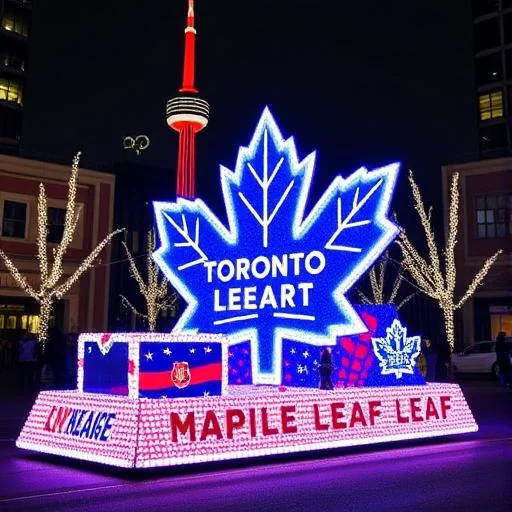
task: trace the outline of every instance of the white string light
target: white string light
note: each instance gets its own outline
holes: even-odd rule
[[[424,206],[419,188],[410,171],[409,180],[415,204],[425,235],[428,251],[428,260],[422,257],[410,241],[404,231],[401,232],[398,243],[402,251],[403,258],[402,265],[410,274],[421,291],[438,302],[443,314],[447,340],[452,350],[454,349],[454,319],[455,311],[461,308],[468,299],[472,296],[476,289],[483,281],[488,272],[502,251],[497,252],[485,261],[482,267],[476,274],[460,300],[455,299],[456,274],[455,251],[457,240],[459,213],[459,190],[458,186],[459,174],[454,172],[451,182],[448,227],[448,234],[445,247],[440,256],[437,247],[431,223],[431,208],[427,211]],[[440,264],[444,256],[443,266]]]
[[[152,259],[152,253],[155,247],[155,237],[153,231],[149,230],[147,236],[147,284],[144,280],[136,265],[134,258],[127,246],[123,241],[123,245],[129,261],[130,269],[130,274],[138,284],[139,290],[146,302],[146,313],[139,312],[124,295],[120,295],[123,305],[131,310],[134,314],[147,320],[149,331],[154,332],[156,329],[157,320],[161,311],[168,310],[175,311],[177,299],[177,295],[174,291],[170,293],[168,280],[163,276],[159,281],[160,271],[158,267]]]
[[[357,290],[362,303],[370,305],[375,304],[388,304],[395,305],[395,300],[403,280],[403,276],[399,270],[392,286],[391,292],[388,298],[385,297],[385,285],[384,287],[385,276],[389,259],[389,254],[387,250],[380,260],[370,270],[369,274],[372,296],[370,297],[364,294],[361,290]],[[395,306],[398,311],[415,295],[411,293]]]
[[[62,280],[64,273],[63,260],[68,248],[72,241],[78,224],[79,214],[76,210],[76,197],[78,172],[80,156],[80,152],[74,157],[71,169],[71,175],[68,182],[68,193],[64,226],[61,242],[52,251],[53,261],[49,261],[47,247],[48,223],[48,216],[47,197],[44,185],[40,183],[37,209],[38,219],[37,254],[40,276],[40,285],[38,290],[29,284],[25,276],[21,274],[10,258],[0,249],[0,257],[16,283],[25,293],[36,300],[40,306],[40,320],[38,337],[43,351],[48,335],[49,323],[54,301],[61,299],[86,271],[90,269],[98,256],[114,236],[124,230],[117,229],[106,236],[91,252],[68,278]]]

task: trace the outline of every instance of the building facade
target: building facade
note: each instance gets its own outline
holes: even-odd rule
[[[23,109],[26,86],[26,75],[28,56],[28,44],[32,13],[32,2],[28,0],[0,0],[0,152],[15,154],[19,152],[22,131]]]
[[[37,202],[40,183],[44,183],[48,199],[48,240],[49,254],[62,238],[70,172],[70,167],[0,154],[0,246],[32,285],[39,289],[40,276],[37,258]],[[74,238],[64,258],[64,277],[71,275],[93,248],[112,230],[115,177],[111,174],[81,168],[78,175],[77,204],[80,215]],[[107,247],[93,269],[84,274],[78,282],[56,306],[53,319],[55,326],[65,331],[105,331],[107,326],[110,273],[110,248]],[[37,333],[39,320],[37,303],[17,287],[7,269],[0,262],[0,330],[6,338],[14,331],[24,329]]]
[[[122,241],[126,244],[144,278],[146,278],[146,265],[147,249],[146,245],[147,231],[154,228],[153,201],[168,201],[175,196],[175,173],[167,169],[149,166],[139,163],[126,161],[114,164],[113,171],[116,177],[114,225],[125,228],[124,236],[116,237],[112,242],[112,259],[115,263],[111,270],[109,325],[110,331],[124,331],[143,330],[147,328],[143,320],[135,315],[123,305],[120,299],[121,293],[141,312],[145,310],[145,302],[134,279],[130,274],[129,262]],[[175,317],[163,316],[159,320],[158,331],[169,331],[175,323]]]
[[[457,296],[459,297],[464,293],[474,276],[482,266],[485,260],[501,248],[503,252],[491,269],[482,286],[477,289],[473,297],[467,301],[462,311],[462,317],[457,330],[457,343],[467,345],[477,341],[495,339],[498,331],[505,331],[508,336],[512,336],[512,158],[497,158],[462,164],[443,166],[442,170],[445,231],[447,233],[450,184],[453,172],[460,172],[459,234],[456,248]]]

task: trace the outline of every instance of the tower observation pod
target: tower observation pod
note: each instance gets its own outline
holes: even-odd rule
[[[198,91],[195,87],[195,44],[196,30],[194,26],[194,0],[189,0],[188,4],[187,23],[185,30],[185,42],[183,76],[182,86],[179,90],[180,95],[171,99],[167,102],[166,114],[167,124],[179,133],[179,139],[176,194],[182,197],[195,198],[195,139],[196,133],[203,129],[208,123],[209,111],[209,103],[197,95]]]

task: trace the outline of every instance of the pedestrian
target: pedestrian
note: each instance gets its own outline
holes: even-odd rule
[[[333,385],[331,375],[333,371],[334,367],[332,360],[331,350],[329,347],[325,347],[322,351],[320,359],[320,363],[318,368],[320,375],[320,389],[331,390],[333,389]]]
[[[423,338],[423,344],[422,351],[426,360],[426,380],[429,382],[435,382],[437,375],[438,353],[436,344],[434,344],[432,338]]]
[[[445,338],[437,344],[438,361],[437,366],[436,377],[439,382],[447,382],[452,381],[452,377],[451,356],[452,353],[451,348],[447,340]]]
[[[66,346],[64,337],[60,330],[54,327],[49,329],[46,350],[46,361],[50,366],[53,377],[53,385],[54,389],[64,389],[66,384]]]
[[[19,387],[21,393],[26,394],[33,393],[36,389],[37,384],[36,373],[38,366],[38,356],[39,354],[37,337],[28,331],[18,342],[18,355]]]
[[[500,331],[497,336],[496,341],[496,354],[499,371],[499,377],[501,385],[510,386],[512,382],[512,364],[511,357],[512,357],[510,345],[506,342],[506,332]]]
[[[72,331],[73,332],[68,333],[65,340],[66,345],[65,348],[65,357],[66,385],[66,389],[75,389],[77,386],[77,363],[78,341],[78,334]]]

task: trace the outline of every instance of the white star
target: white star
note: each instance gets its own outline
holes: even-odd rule
[[[168,398],[166,394],[162,394],[164,395],[161,395],[161,398]]]
[[[152,362],[153,358],[152,360],[153,356],[153,353],[149,351],[148,352],[145,356],[149,362],[150,359]]]
[[[195,348],[191,348],[190,350],[189,348],[189,351],[192,355],[193,354],[197,351],[196,350]]]
[[[210,395],[209,391],[204,391],[203,396],[205,397],[209,397]]]
[[[293,347],[290,351],[291,354],[295,354],[296,353],[296,349],[294,348]]]
[[[88,353],[92,353],[92,347],[88,347]]]
[[[303,352],[303,356],[306,360],[309,356],[309,353],[307,350]]]
[[[163,351],[164,354],[168,356],[172,354],[172,351],[168,348],[170,347],[166,347]]]
[[[204,347],[204,350],[205,354],[208,353],[212,352],[212,350],[210,346],[206,346],[208,347]]]
[[[299,364],[298,366],[297,364],[297,372],[300,374],[304,373],[309,374],[308,367],[305,365],[303,366]]]

